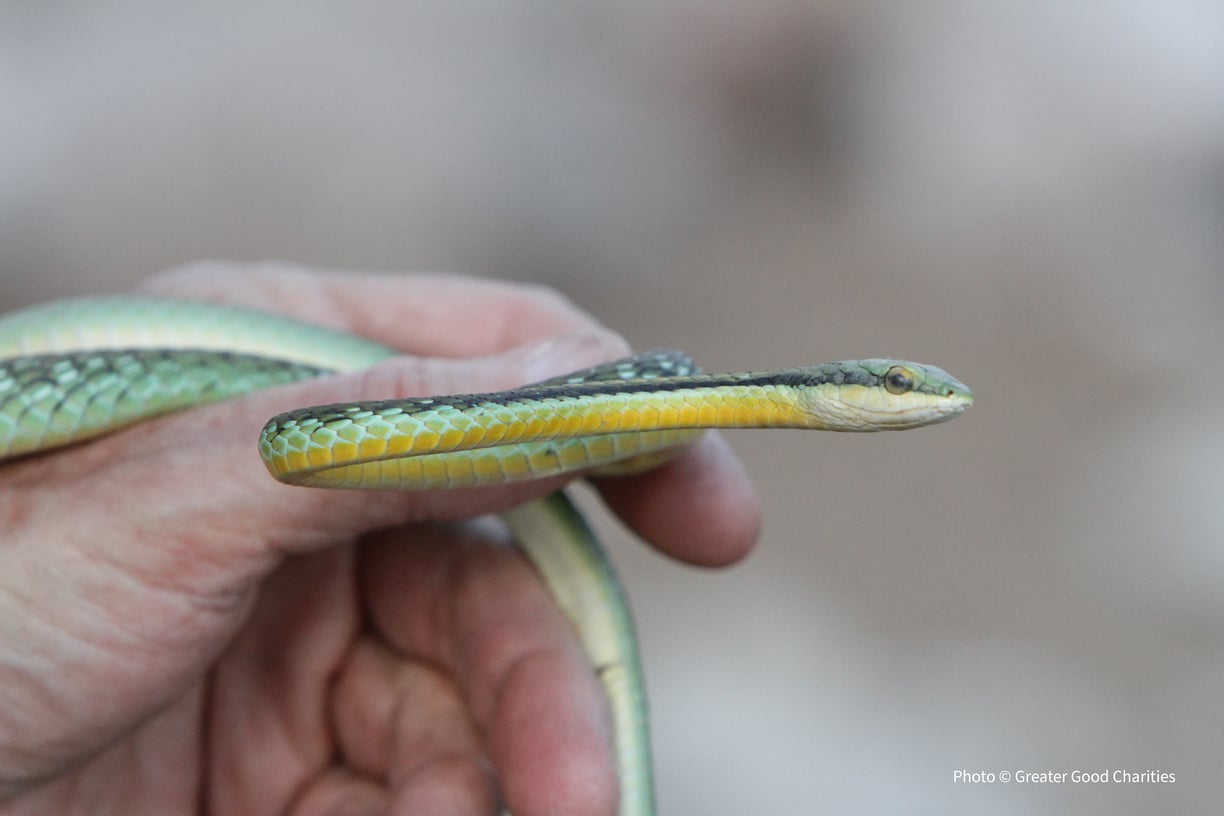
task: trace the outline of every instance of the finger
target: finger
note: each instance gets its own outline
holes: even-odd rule
[[[385,536],[366,551],[360,572],[367,594],[371,624],[400,654],[442,666],[462,687],[478,728],[485,734],[507,808],[516,813],[608,814],[615,807],[616,783],[609,751],[610,733],[602,690],[568,625],[520,553],[508,545],[504,534],[496,534],[484,527],[450,525],[417,530],[412,547]]]
[[[291,315],[307,321],[359,334],[400,349],[427,356],[462,357],[484,355],[557,334],[601,330],[600,323],[553,290],[539,286],[446,274],[366,273],[324,272],[286,264],[236,265],[210,261],[176,269],[143,282],[139,289],[150,294],[223,302]]]
[[[726,565],[744,557],[753,547],[759,535],[761,520],[758,499],[745,470],[722,436],[716,433],[706,433],[695,443],[655,470],[632,477],[607,477],[593,480],[607,505],[640,536],[671,556],[690,563],[706,566]]]
[[[486,755],[458,688],[436,669],[426,664],[402,659],[374,639],[365,636],[357,643],[336,683],[333,712],[341,761],[362,775],[386,781],[394,812],[424,816],[477,816],[494,811],[496,791]]]
[[[208,783],[215,788],[211,803],[218,813],[253,812],[284,812],[287,803],[298,800],[303,779],[315,778],[333,763],[334,740],[328,707],[337,666],[341,666],[360,628],[360,611],[355,601],[355,553],[350,545],[290,560],[261,583],[254,609],[242,619],[243,627],[233,639],[199,626],[183,637],[183,651],[205,652],[209,639],[226,639],[224,654],[211,670],[207,694],[206,718]],[[165,608],[150,608],[146,615],[171,617]],[[258,746],[259,761],[252,761],[250,746]],[[128,683],[148,683],[146,673]],[[150,660],[138,667],[153,673]],[[178,605],[176,597],[164,606]],[[112,624],[118,628],[125,626],[122,620]]]

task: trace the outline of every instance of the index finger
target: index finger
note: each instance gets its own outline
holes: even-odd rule
[[[314,270],[287,264],[238,265],[220,262],[204,262],[171,270],[148,279],[139,286],[140,291],[153,295],[221,302],[290,315],[306,321],[358,334],[392,347],[426,357],[467,357],[494,354],[518,345],[559,335],[602,329],[600,322],[548,287],[438,273],[356,273]]]

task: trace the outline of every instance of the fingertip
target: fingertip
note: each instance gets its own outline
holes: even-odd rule
[[[737,457],[720,434],[711,431],[657,469],[632,477],[609,477],[594,480],[608,506],[640,536],[668,555],[695,565],[715,567],[734,563],[749,554],[759,536],[762,522],[759,502],[749,476]]]

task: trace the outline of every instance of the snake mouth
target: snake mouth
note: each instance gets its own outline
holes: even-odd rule
[[[868,432],[890,430],[905,430],[948,421],[965,412],[972,405],[973,397],[966,391],[959,391],[952,387],[939,394],[922,391],[913,391],[902,394],[893,394],[882,388],[858,385],[828,386],[823,393],[810,395],[803,399],[801,408],[815,426],[830,430],[850,432]]]
[[[878,414],[873,415],[872,423],[880,430],[905,430],[947,422],[957,417],[967,409],[970,405],[961,403],[952,405],[933,407],[926,407],[909,411]]]
[[[973,398],[967,391],[962,394],[950,389],[941,395],[922,394],[929,398],[921,404],[908,409],[877,414],[877,421],[894,429],[905,429],[946,422],[962,414],[972,406]]]

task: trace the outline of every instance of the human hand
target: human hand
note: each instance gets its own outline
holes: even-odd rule
[[[266,418],[293,407],[360,399],[495,390],[570,371],[626,353],[623,341],[546,290],[457,277],[331,275],[292,269],[206,265],[161,276],[144,286],[147,293],[233,302],[283,312],[364,335],[412,353],[356,374],[324,378],[160,418],[82,445],[0,465],[0,813],[363,813],[461,814],[493,812],[499,788],[514,813],[610,814],[616,795],[601,691],[564,621],[523,559],[490,525],[461,521],[551,492],[565,480],[439,493],[324,491],[286,487],[268,477],[253,441]],[[637,532],[669,554],[693,563],[724,564],[745,554],[755,538],[758,510],[744,475],[717,435],[710,435],[655,472],[599,483],[605,502]]]

